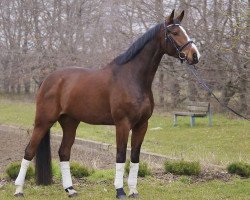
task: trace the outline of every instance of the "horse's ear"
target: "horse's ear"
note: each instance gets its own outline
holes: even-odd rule
[[[179,22],[181,22],[184,16],[184,10],[183,10],[180,15],[176,18]]]
[[[166,20],[167,24],[173,24],[174,16],[175,8],[170,15],[171,16],[166,17]]]

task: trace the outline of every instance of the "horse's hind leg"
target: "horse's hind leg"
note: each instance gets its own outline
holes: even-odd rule
[[[64,115],[60,117],[59,122],[63,130],[63,137],[61,145],[59,150],[60,164],[62,177],[62,181],[63,187],[70,197],[77,195],[77,193],[74,189],[73,187],[72,180],[70,172],[70,164],[69,164],[71,148],[74,142],[76,133],[76,130],[80,122],[71,118],[66,115]]]
[[[136,188],[137,186],[137,181],[139,166],[139,159],[141,146],[144,139],[145,134],[147,130],[148,124],[148,122],[147,122],[142,125],[137,126],[132,130],[131,145],[131,158],[129,175],[128,180],[128,186],[130,191],[129,193],[129,197],[132,198],[137,198],[138,196],[138,192]]]
[[[15,182],[16,187],[17,186],[16,190],[15,195],[22,195],[23,191],[23,187],[25,179],[25,176],[31,160],[33,159],[38,149],[39,150],[38,161],[48,158],[47,162],[42,162],[41,166],[36,166],[37,175],[45,181],[47,180],[48,185],[51,179],[51,173],[46,169],[50,168],[50,150],[48,145],[49,141],[49,131],[52,125],[57,121],[59,112],[58,104],[55,99],[47,99],[43,98],[40,91],[40,97],[38,94],[36,109],[36,114],[33,132],[30,140],[25,150],[25,153],[18,176]]]
[[[31,161],[34,157],[36,153],[38,147],[41,141],[45,135],[49,130],[53,123],[47,122],[46,123],[41,121],[36,120],[36,121],[30,141],[27,146],[25,150],[25,154],[21,164],[21,167],[17,178],[15,182],[16,187],[15,196],[23,196],[23,187],[25,180],[26,173]]]

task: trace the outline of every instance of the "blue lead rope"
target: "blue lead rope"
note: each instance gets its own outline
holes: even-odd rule
[[[227,108],[227,109],[235,114],[240,117],[246,120],[250,120],[250,119],[245,116],[242,115],[231,108],[225,104],[223,104],[213,92],[207,85],[206,83],[201,77],[198,73],[194,65],[188,65],[187,63],[188,68],[192,73],[200,85],[210,94],[214,97],[221,106]]]

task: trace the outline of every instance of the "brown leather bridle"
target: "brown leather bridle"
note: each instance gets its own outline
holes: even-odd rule
[[[191,40],[190,40],[185,44],[181,46],[180,47],[170,34],[171,32],[171,30],[169,30],[169,27],[176,26],[180,26],[180,24],[174,24],[166,25],[165,21],[164,23],[165,39],[166,43],[170,42],[170,44],[172,44],[176,51],[180,60],[182,63],[187,60],[187,57],[185,53],[181,51],[184,49],[190,44],[195,43]]]

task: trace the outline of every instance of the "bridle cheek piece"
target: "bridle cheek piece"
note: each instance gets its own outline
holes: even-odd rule
[[[182,63],[187,60],[187,57],[185,53],[181,51],[184,49],[190,44],[195,43],[191,40],[190,40],[185,44],[181,46],[179,46],[169,33],[171,33],[171,32],[168,28],[168,27],[173,26],[180,26],[180,24],[173,24],[166,26],[166,23],[164,22],[165,38],[165,40],[166,44],[169,40],[170,42],[176,50],[176,51],[178,54],[179,58],[181,62]]]

